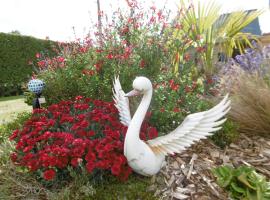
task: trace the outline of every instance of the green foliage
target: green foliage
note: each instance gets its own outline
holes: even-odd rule
[[[29,65],[29,61],[34,60],[36,52],[44,51],[48,51],[50,55],[54,55],[53,48],[54,42],[46,40],[42,40],[27,36],[23,36],[16,34],[10,34],[0,33],[0,96],[8,96],[22,94],[22,90],[21,87],[23,83],[29,79],[32,74],[33,68]]]
[[[270,198],[270,182],[267,182],[265,177],[261,175],[257,174],[254,168],[247,167],[245,166],[241,166],[236,169],[232,167],[228,166],[220,166],[222,167],[215,168],[213,171],[214,175],[217,177],[217,181],[220,186],[229,190],[231,198],[238,200],[266,200]]]
[[[113,28],[107,30],[102,37],[102,43],[95,46],[81,46],[76,43],[69,47],[74,52],[71,54],[65,54],[65,67],[54,69],[56,70],[44,70],[37,77],[45,81],[46,87],[43,93],[46,98],[48,104],[56,103],[62,100],[70,99],[80,95],[88,97],[101,99],[107,101],[112,99],[112,81],[115,75],[120,74],[121,83],[124,90],[131,90],[132,81],[136,76],[143,75],[148,77],[153,80],[160,72],[160,68],[162,68],[168,60],[164,47],[165,44],[161,35],[159,35],[156,27],[147,27],[143,26],[138,28],[134,28],[136,20],[134,16],[133,25],[128,22],[129,18],[125,18],[121,21],[114,24]],[[125,26],[129,26],[128,33],[122,34],[121,31]],[[82,52],[82,48],[87,50]]]
[[[203,98],[204,90],[204,86],[202,78],[197,79],[192,77],[192,73],[187,74],[177,78],[172,74],[166,73],[159,76],[157,80],[155,80],[154,85],[155,88],[153,96],[153,100],[151,106],[152,115],[150,119],[150,123],[157,126],[159,132],[165,133],[165,134],[177,127],[184,119],[187,115],[191,113],[203,111],[209,108],[209,103]]]
[[[24,92],[24,102],[27,104],[32,106],[33,105],[33,101],[36,96],[34,93],[27,90],[27,91]]]
[[[10,136],[14,130],[22,128],[23,125],[25,121],[26,121],[31,117],[31,113],[27,112],[21,112],[23,113],[19,113],[14,120],[8,123],[1,125],[0,126],[0,143],[4,141],[5,139],[6,138]]]
[[[222,125],[222,129],[215,133],[214,134],[211,138],[214,143],[220,147],[223,148],[226,146],[227,146],[233,142],[238,139],[239,135],[238,128],[237,124],[233,121],[232,120],[228,120]]]

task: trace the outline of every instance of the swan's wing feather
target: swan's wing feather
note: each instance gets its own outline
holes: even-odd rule
[[[175,130],[168,134],[151,140],[148,140],[147,143],[152,150],[157,154],[161,154],[166,155],[170,154],[179,153],[184,150],[195,142],[205,138],[211,135],[216,131],[222,128],[221,126],[226,120],[226,118],[223,118],[227,113],[230,109],[230,101],[227,94],[221,102],[217,105],[211,109],[206,111],[192,114],[188,115],[184,120],[181,125],[178,126]]]
[[[123,90],[122,89],[119,79],[119,77],[115,77],[113,85],[113,98],[116,108],[118,109],[120,122],[124,125],[128,127],[131,120],[131,118],[129,106],[129,101],[127,97],[125,97],[125,94]]]

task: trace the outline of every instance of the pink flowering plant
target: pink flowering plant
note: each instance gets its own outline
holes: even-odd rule
[[[111,101],[112,97],[111,87],[114,76],[119,74],[122,87],[125,92],[131,89],[132,81],[135,77],[141,75],[146,76],[151,79],[155,87],[155,91],[152,103],[152,122],[158,125],[158,130],[163,130],[167,127],[175,127],[177,123],[172,126],[173,121],[181,122],[184,116],[191,112],[199,111],[206,107],[203,104],[202,96],[206,94],[211,94],[209,91],[215,86],[215,82],[204,78],[200,69],[197,67],[200,63],[200,54],[204,52],[204,48],[196,46],[196,41],[189,37],[192,32],[185,32],[182,28],[181,21],[168,22],[169,16],[165,11],[152,6],[146,11],[135,1],[129,2],[130,12],[126,14],[118,10],[114,14],[111,20],[104,21],[107,17],[102,13],[100,13],[102,20],[102,28],[100,31],[96,26],[96,32],[82,40],[79,39],[70,44],[62,44],[63,50],[60,55],[64,58],[64,67],[49,67],[53,70],[42,70],[38,77],[46,82],[46,86],[44,93],[48,104],[56,103],[62,100],[71,99],[78,95],[83,95],[93,99],[97,98],[107,101]],[[183,12],[178,12],[179,17],[186,14]],[[194,39],[200,40],[199,36]],[[162,104],[165,100],[166,105]],[[133,106],[133,100],[130,105]],[[163,109],[166,113],[162,113]]]
[[[38,75],[39,78],[44,80],[47,84],[44,93],[48,103],[56,103],[61,100],[66,99],[73,98],[77,95],[84,95],[93,98],[98,97],[105,100],[111,100],[111,85],[113,77],[118,74],[122,77],[121,84],[125,90],[130,86],[130,80],[139,75],[143,75],[154,79],[157,75],[162,67],[168,67],[170,60],[166,43],[167,38],[162,36],[167,25],[165,15],[162,11],[153,7],[146,13],[140,9],[137,9],[138,4],[134,2],[130,6],[133,14],[116,11],[111,21],[105,22],[106,16],[101,15],[103,22],[101,32],[97,26],[95,34],[82,39],[84,40],[79,39],[72,43],[68,44],[63,44],[63,51],[59,56],[52,60],[64,62],[58,63],[52,61],[50,66],[47,58],[38,62],[41,71]]]

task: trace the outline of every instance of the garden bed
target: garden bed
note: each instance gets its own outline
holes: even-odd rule
[[[258,136],[247,136],[242,134],[237,142],[232,144],[224,149],[221,149],[208,140],[205,140],[194,145],[186,151],[181,154],[169,157],[166,167],[159,174],[159,175],[152,178],[152,184],[149,189],[164,199],[184,199],[209,200],[212,199],[221,199],[223,200],[228,199],[228,193],[218,186],[211,170],[214,168],[224,164],[236,167],[241,165],[252,166],[256,169],[256,171],[266,176],[269,181],[270,175],[270,139]]]

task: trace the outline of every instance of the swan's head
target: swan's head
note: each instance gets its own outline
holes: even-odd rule
[[[133,90],[126,94],[127,97],[141,95],[139,94],[144,94],[151,90],[152,90],[152,84],[150,80],[148,78],[144,77],[140,76],[142,77],[136,77],[136,78],[133,82]]]

